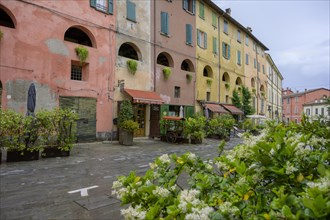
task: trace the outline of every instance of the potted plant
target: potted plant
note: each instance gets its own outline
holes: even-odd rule
[[[212,84],[212,79],[207,79],[206,82],[208,86],[211,86]]]
[[[228,90],[230,89],[230,84],[229,83],[225,83],[225,87],[227,91]]]
[[[185,123],[184,135],[188,138],[190,138],[192,144],[195,144],[202,143],[203,139],[204,138],[206,134],[205,130],[206,118],[203,116],[198,116],[196,117],[187,119]]]
[[[82,46],[79,46],[75,48],[76,53],[80,61],[81,66],[87,59],[89,54],[88,49]]]
[[[167,67],[164,67],[163,72],[164,77],[166,80],[170,77],[171,73],[171,68]]]
[[[190,83],[192,79],[192,75],[189,73],[186,74],[186,78]]]
[[[134,121],[133,120],[133,108],[130,101],[126,100],[125,100],[121,103],[120,108],[120,110],[118,118],[118,125],[120,129],[119,142],[120,144],[129,146],[133,145],[133,141],[134,131],[136,131],[139,127],[138,123]]]
[[[133,60],[127,60],[127,67],[129,71],[131,74],[135,75],[135,72],[136,74],[138,64],[137,61]]]

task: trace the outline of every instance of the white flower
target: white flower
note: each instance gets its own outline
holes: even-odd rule
[[[146,215],[146,211],[143,211],[140,205],[139,205],[134,208],[131,206],[128,207],[130,208],[119,210],[121,211],[121,215],[123,215],[125,219],[129,220],[134,219],[145,219]]]
[[[307,185],[311,188],[319,188],[321,190],[325,189],[325,190],[330,188],[330,178],[328,177],[323,177],[319,179],[319,182],[308,182]]]
[[[160,187],[157,186],[155,190],[152,191],[152,193],[163,198],[168,197],[170,195],[170,191],[164,188]]]
[[[112,195],[116,195],[118,199],[119,199],[121,200],[125,195],[129,193],[129,190],[126,188],[121,188],[117,190],[113,190],[112,193]]]
[[[208,163],[206,165],[206,169],[211,170],[213,169],[213,166]]]
[[[201,208],[194,208],[192,209],[192,213],[187,214],[185,217],[186,220],[201,220],[201,219],[205,220],[209,219],[208,215],[213,211],[215,211],[210,207],[209,206],[205,207],[200,209]]]
[[[170,163],[170,159],[168,155],[169,154],[163,154],[163,155],[159,157],[159,160],[164,164],[169,164]]]
[[[222,161],[219,161],[215,162],[215,163],[219,170],[224,171],[225,171],[229,170],[229,166],[223,162]]]
[[[275,150],[272,148],[270,152],[271,155],[274,155],[275,154]]]
[[[196,159],[196,155],[193,153],[189,152],[188,157],[187,156],[188,160],[194,161]]]
[[[149,163],[150,168],[153,169],[157,168],[157,164],[155,163]]]
[[[291,174],[296,171],[298,170],[295,166],[294,168],[294,164],[293,166],[289,161],[287,161],[286,166],[286,173],[287,175]]]
[[[121,182],[119,181],[114,181],[113,184],[112,188],[119,188],[123,186]]]
[[[221,210],[221,212],[232,214],[234,214],[240,211],[239,210],[236,206],[231,205],[233,204],[232,203],[225,201],[227,202],[225,202],[219,206],[219,210]]]

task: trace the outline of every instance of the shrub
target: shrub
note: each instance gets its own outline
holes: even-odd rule
[[[144,176],[137,176],[133,171],[127,176],[120,176],[113,184],[113,194],[125,204],[130,205],[120,211],[126,219],[132,218],[141,219],[155,219],[159,218],[166,219],[326,219],[330,214],[330,155],[329,150],[330,140],[308,131],[311,127],[307,126],[293,125],[286,127],[281,124],[270,124],[260,136],[247,136],[244,143],[212,160],[206,161],[189,152],[180,156],[163,154],[150,164],[150,168]],[[188,177],[185,187],[178,179],[181,175]],[[322,126],[318,128],[329,133],[329,128]],[[223,147],[222,143],[219,149]]]
[[[186,79],[190,82],[192,79],[192,75],[188,73],[186,75]]]
[[[78,57],[80,61],[81,66],[84,62],[85,62],[88,57],[89,54],[88,49],[82,46],[78,46],[80,47],[76,47],[75,50]]]
[[[127,67],[130,73],[132,73],[134,76],[135,74],[136,73],[138,64],[137,61],[133,60],[127,60]]]
[[[128,100],[124,100],[120,105],[120,109],[118,119],[118,125],[120,128],[124,121],[131,120],[133,119],[133,108],[131,102]]]
[[[132,132],[136,131],[139,127],[139,124],[136,122],[132,120],[127,120],[123,122],[120,127],[124,130],[129,131],[127,132]]]
[[[185,125],[184,134],[187,138],[195,139],[201,141],[205,137],[206,133],[205,128],[206,122],[206,118],[203,116],[197,116],[193,118],[187,118],[189,119],[185,121]]]
[[[232,115],[228,114],[225,114],[221,115],[216,118],[212,119],[207,122],[207,134],[210,135],[217,135],[222,138],[225,138],[229,136],[230,132],[230,131],[233,127],[235,122],[235,120]]]
[[[171,68],[167,67],[164,67],[163,71],[164,77],[166,80],[170,77],[171,73]]]

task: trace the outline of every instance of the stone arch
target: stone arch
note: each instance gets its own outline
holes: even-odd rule
[[[203,70],[203,76],[213,78],[213,72],[212,68],[208,65],[206,65]]]
[[[142,60],[141,54],[139,48],[134,44],[130,42],[126,42],[122,44],[119,49],[118,54],[120,56],[128,58],[135,60]]]
[[[174,67],[174,64],[172,56],[166,52],[161,52],[157,57],[157,64],[164,65],[162,66]]]
[[[185,59],[181,64],[181,70],[192,72],[195,72],[193,63],[188,59]]]
[[[226,72],[225,72],[222,77],[222,81],[229,83],[230,82],[230,78],[228,73]]]
[[[254,88],[255,88],[255,79],[253,77],[251,80],[251,87]]]
[[[81,26],[73,26],[69,28],[68,28],[65,33],[64,36],[64,40],[67,41],[79,44],[86,46],[92,47],[96,48],[96,41],[93,35],[88,29]]]
[[[235,82],[236,85],[241,86],[242,85],[242,81],[240,77],[237,77],[237,78]]]
[[[17,23],[15,17],[11,12],[11,11],[2,5],[0,5],[0,26],[4,26],[6,27],[15,29],[17,25]]]

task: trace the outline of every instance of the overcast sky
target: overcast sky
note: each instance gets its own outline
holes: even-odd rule
[[[330,48],[329,11],[330,9],[329,0],[294,1],[282,0],[271,1],[267,0],[252,1],[224,0],[212,0],[222,9],[231,8],[231,16],[245,27],[250,26],[253,30],[253,34],[270,49],[268,51],[284,78],[283,87],[289,87],[294,90],[300,90],[317,88],[321,87],[330,89]]]

